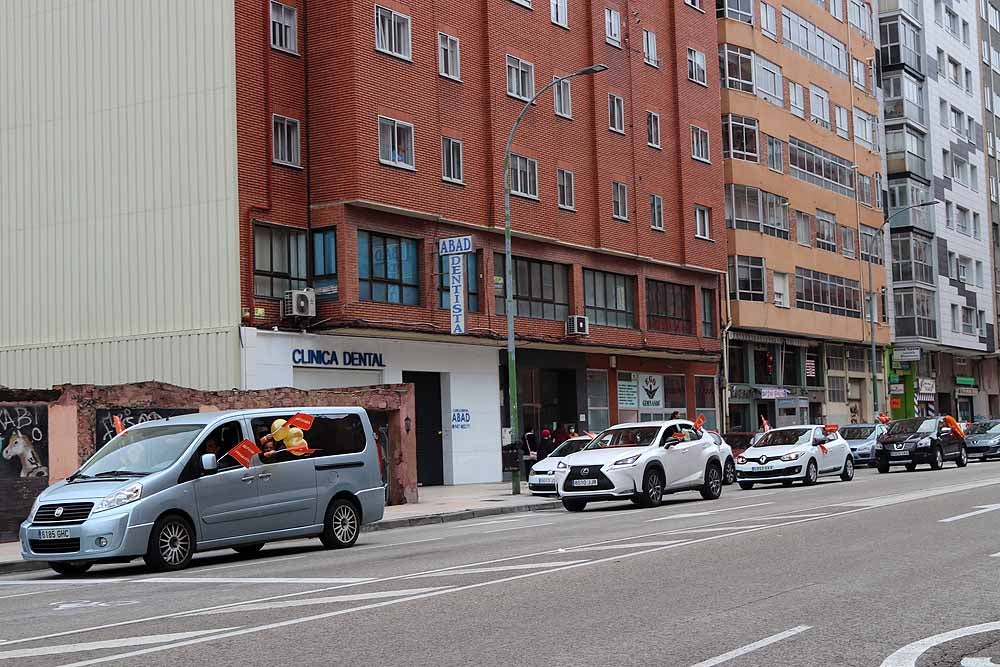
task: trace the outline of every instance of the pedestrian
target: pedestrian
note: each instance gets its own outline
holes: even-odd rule
[[[556,432],[553,437],[553,443],[555,446],[559,445],[569,437],[568,431],[565,424],[561,424],[558,428]]]
[[[549,456],[555,448],[556,444],[551,435],[551,431],[548,429],[543,429],[541,433],[541,439],[538,447],[537,458],[539,461]]]
[[[579,437],[579,436],[575,427],[575,425],[570,425],[569,427],[568,438],[566,439]]]
[[[680,419],[680,415],[679,411],[674,410],[671,414],[670,418],[671,420]]]

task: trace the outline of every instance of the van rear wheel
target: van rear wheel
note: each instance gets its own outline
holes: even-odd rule
[[[354,503],[344,498],[338,498],[328,507],[324,522],[324,529],[320,536],[320,540],[326,548],[347,548],[353,546],[359,537],[361,521],[360,512]]]

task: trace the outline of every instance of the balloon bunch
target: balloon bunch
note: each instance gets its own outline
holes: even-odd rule
[[[290,426],[286,420],[280,418],[273,421],[271,425],[271,435],[276,443],[282,443],[287,450],[298,457],[309,452],[308,444],[304,437],[304,430],[296,426]]]

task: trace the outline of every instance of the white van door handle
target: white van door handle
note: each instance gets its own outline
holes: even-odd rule
[[[254,480],[254,476],[252,475],[248,475],[250,476],[245,476],[241,478],[241,482],[242,481],[249,484],[250,483]]]
[[[258,474],[258,478],[263,480],[267,480],[271,478],[272,477],[272,473],[269,472]]]

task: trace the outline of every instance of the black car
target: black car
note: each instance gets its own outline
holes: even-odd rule
[[[987,420],[989,421],[976,422],[966,429],[966,446],[969,458],[985,460],[992,457],[1000,458],[1000,420]]]
[[[890,422],[885,435],[880,437],[876,446],[876,463],[879,473],[887,473],[892,465],[905,465],[910,472],[920,464],[929,464],[933,470],[941,469],[945,461],[953,460],[959,468],[968,464],[968,454],[964,436],[947,425],[944,417],[918,417]]]

